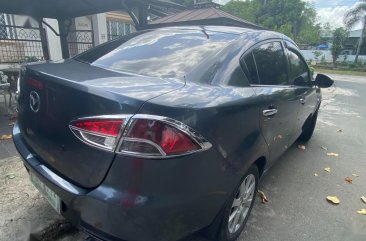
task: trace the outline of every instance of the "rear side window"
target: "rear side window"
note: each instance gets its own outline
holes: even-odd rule
[[[246,55],[242,61],[242,65],[244,63],[245,66],[249,76],[250,82],[250,84],[256,85],[260,84],[257,71],[256,65],[254,61],[253,55],[254,54],[250,53]]]
[[[201,30],[189,30],[163,29],[161,30],[147,31],[119,42],[117,41],[111,42],[112,48],[108,48],[109,43],[103,48],[108,50],[103,52],[97,48],[84,55],[82,54],[75,58],[81,61],[90,63],[95,66],[108,69],[129,73],[147,76],[168,78],[181,77],[185,76],[210,56],[219,52],[225,47],[236,37],[231,34]]]
[[[302,79],[306,82],[309,82],[310,80],[307,66],[306,65],[306,64],[299,55],[299,54],[295,52],[290,49],[287,50],[288,54],[290,66],[289,72],[290,74],[290,83],[293,84],[297,82],[295,81],[299,78],[304,78]]]
[[[254,58],[257,68],[259,77],[259,81],[261,85],[288,85],[287,66],[286,58],[284,52],[284,51],[280,42],[271,42],[262,45],[253,50],[253,54]]]

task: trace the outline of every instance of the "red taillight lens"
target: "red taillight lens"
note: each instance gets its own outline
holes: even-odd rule
[[[81,119],[74,121],[70,123],[70,127],[73,133],[81,140],[89,144],[109,150],[113,150],[118,142],[117,138],[121,130],[122,126],[124,122],[124,119],[109,119],[103,118],[99,119],[97,118],[93,119],[87,118],[85,119]]]
[[[132,143],[126,143],[123,147],[126,151],[139,153],[144,154],[155,154],[157,153],[165,155],[174,155],[192,152],[201,148],[199,144],[197,143],[190,137],[187,134],[173,126],[166,123],[158,120],[142,119],[134,119],[131,124],[131,128],[130,128],[125,136],[126,142],[134,142]]]
[[[97,134],[113,136],[113,137],[117,137],[120,131],[121,127],[123,123],[123,120],[95,120],[91,119],[93,120],[79,120],[72,123],[73,126],[83,130],[92,132]]]
[[[134,156],[153,158],[162,158],[191,153],[197,151],[210,149],[211,144],[186,125],[180,122],[160,116],[148,115],[137,115],[133,116],[127,115],[115,115],[110,116],[98,116],[80,119],[70,122],[70,129],[79,139],[88,144],[105,149]],[[121,139],[119,134],[123,132]],[[121,129],[126,126],[125,130]]]
[[[28,78],[26,81],[28,85],[29,85],[37,89],[38,89],[42,90],[44,86],[42,82],[38,80],[32,78]]]

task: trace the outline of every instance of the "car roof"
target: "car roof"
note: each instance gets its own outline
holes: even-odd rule
[[[198,30],[200,31],[205,30],[209,31],[225,33],[229,34],[236,35],[240,38],[251,38],[255,37],[260,41],[267,39],[278,38],[285,39],[289,39],[292,43],[293,41],[286,36],[280,33],[268,30],[263,30],[248,28],[229,26],[224,26],[202,25],[188,25],[186,26],[175,26],[158,28],[155,30],[173,30],[171,29],[184,31],[187,30]]]

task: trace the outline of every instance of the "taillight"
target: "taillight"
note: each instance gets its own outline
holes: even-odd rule
[[[43,83],[39,80],[31,78],[28,78],[26,81],[27,84],[37,89],[38,89],[42,90],[44,87]]]
[[[76,120],[71,123],[70,127],[74,134],[78,136],[83,141],[96,146],[128,155],[151,158],[161,158],[187,154],[195,152],[209,149],[211,144],[186,125],[182,123],[165,117],[149,115],[136,115],[134,116],[126,116],[123,118],[117,118],[109,119],[105,117],[95,117]],[[117,142],[122,131],[121,137],[118,146]]]
[[[75,135],[80,139],[88,144],[103,148],[109,150],[113,151],[117,143],[119,135],[124,124],[128,118],[126,117],[119,117],[103,116],[101,117],[86,118],[75,120],[70,123],[70,128]]]
[[[121,128],[122,123],[123,125],[123,120],[113,120],[108,119],[102,120],[96,120],[90,119],[92,120],[84,120],[74,121],[73,126],[83,130],[98,134],[106,135],[108,136],[117,137],[118,134]]]

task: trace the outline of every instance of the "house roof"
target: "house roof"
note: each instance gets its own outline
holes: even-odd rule
[[[218,8],[211,7],[209,8],[205,8],[193,9],[184,11],[155,20],[149,23],[150,26],[154,25],[159,26],[183,25],[188,24],[192,24],[196,25],[201,23],[204,24],[211,24],[210,23],[217,25],[227,25],[245,27],[249,27],[257,29],[265,29],[260,26],[240,18],[223,11]]]
[[[25,15],[42,18],[74,18],[74,17],[90,15],[100,13],[116,10],[123,10],[122,1],[120,0],[0,0],[0,10],[3,13]],[[138,6],[144,4],[155,4],[163,6],[172,6],[180,9],[184,9],[184,7],[169,0],[124,0],[130,6]]]

